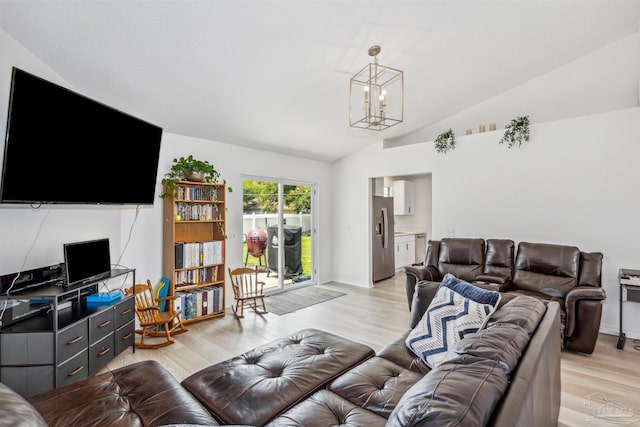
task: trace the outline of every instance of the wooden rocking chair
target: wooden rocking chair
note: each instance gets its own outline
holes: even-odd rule
[[[130,288],[124,291],[128,294],[135,294],[135,312],[138,318],[140,329],[134,331],[142,336],[140,342],[135,344],[135,348],[144,348],[153,349],[166,346],[175,343],[170,337],[189,331],[185,328],[180,316],[181,310],[175,311],[173,304],[174,296],[169,296],[160,298],[156,298],[153,291],[153,287],[149,279],[146,284],[137,284]],[[163,337],[167,340],[157,343],[151,344],[145,343],[145,337]],[[168,311],[160,312],[159,303],[164,301],[168,301]]]
[[[252,308],[257,314],[263,314],[267,313],[263,292],[264,282],[258,280],[258,266],[252,267],[243,267],[232,270],[228,269],[231,282],[236,302],[232,309],[236,318],[244,318],[244,307]]]

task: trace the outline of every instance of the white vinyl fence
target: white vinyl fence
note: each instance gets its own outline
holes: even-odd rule
[[[278,214],[274,213],[266,214],[252,213],[243,215],[243,233],[246,234],[255,229],[262,229],[267,230],[268,226],[277,224],[278,218]],[[312,223],[311,218],[311,214],[301,214],[284,214],[283,217],[286,225],[302,226],[302,235],[310,235]]]

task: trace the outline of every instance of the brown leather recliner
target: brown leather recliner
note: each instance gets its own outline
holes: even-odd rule
[[[460,279],[471,282],[484,271],[485,257],[485,241],[481,238],[444,238],[440,240],[429,240],[424,266],[408,266],[404,268],[406,276],[406,292],[409,308],[411,308],[415,285],[418,281],[425,280],[439,282],[448,273],[452,274]]]
[[[565,347],[569,350],[592,354],[596,342],[602,313],[602,302],[606,297],[606,293],[601,287],[601,275],[603,254],[599,252],[586,253],[573,246],[521,242],[518,246],[518,251],[514,267],[514,276],[506,292],[536,296],[541,299],[558,301],[561,306],[561,323]]]
[[[606,292],[601,288],[602,252],[589,253],[581,251],[575,246],[520,242],[517,253],[514,257],[514,241],[507,239],[488,239],[446,238],[439,241],[430,241],[424,266],[405,266],[407,295],[410,305],[416,283],[423,280],[440,282],[447,272],[479,286],[509,293],[530,295],[545,301],[557,301],[561,307],[561,329],[564,347],[568,350],[592,354],[597,339],[602,311],[602,302],[606,297]]]

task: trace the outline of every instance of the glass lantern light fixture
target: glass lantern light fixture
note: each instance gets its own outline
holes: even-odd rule
[[[374,62],[367,65],[350,79],[350,127],[381,131],[403,122],[403,71],[378,64],[377,56],[381,50],[380,46],[374,45],[368,49],[368,55],[374,57]]]

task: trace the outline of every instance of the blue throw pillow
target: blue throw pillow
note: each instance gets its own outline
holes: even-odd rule
[[[488,304],[492,306],[497,307],[501,297],[500,293],[496,291],[482,289],[456,277],[448,272],[442,280],[440,285],[449,288],[465,297],[482,304]]]
[[[451,275],[446,275],[433,299],[420,321],[407,337],[405,342],[409,349],[426,363],[429,367],[434,368],[444,361],[447,353],[458,342],[468,334],[476,332],[484,327],[500,301],[500,293],[493,291],[488,291],[478,288]]]

